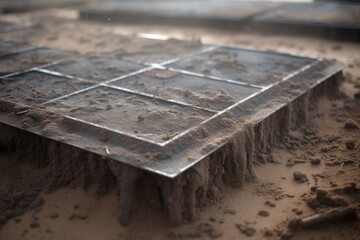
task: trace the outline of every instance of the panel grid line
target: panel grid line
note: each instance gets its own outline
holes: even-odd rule
[[[225,82],[238,85],[254,88],[258,89],[262,89],[266,87],[266,86],[257,85],[248,83],[241,81],[237,81],[229,79],[222,78],[209,75],[202,74],[189,71],[175,68],[169,67],[165,68],[167,69],[176,72],[181,73],[192,76],[200,77],[205,78],[209,78],[207,79],[223,82]]]

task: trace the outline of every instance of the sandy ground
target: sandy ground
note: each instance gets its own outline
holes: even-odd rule
[[[344,70],[345,80],[341,88],[345,94],[343,98],[336,100],[323,99],[313,107],[308,125],[290,133],[288,139],[274,147],[273,152],[274,163],[261,164],[255,168],[257,179],[245,186],[242,190],[234,189],[225,189],[222,200],[202,210],[198,221],[184,224],[179,227],[170,226],[164,213],[140,206],[127,227],[121,226],[117,220],[116,192],[97,198],[91,190],[86,192],[80,189],[60,189],[51,194],[43,194],[45,202],[40,210],[27,212],[21,217],[10,221],[0,229],[0,239],[139,239],[313,239],[360,239],[360,228],[359,221],[345,222],[323,225],[314,229],[293,231],[287,229],[288,222],[293,218],[307,216],[332,207],[321,203],[318,209],[312,209],[308,204],[316,195],[310,188],[316,185],[320,189],[326,190],[331,198],[341,198],[349,204],[360,204],[360,130],[344,128],[345,120],[352,119],[360,125],[360,101],[353,98],[354,94],[360,92],[360,44],[341,42],[308,37],[274,36],[266,36],[248,33],[238,33],[216,30],[208,30],[193,28],[185,28],[146,26],[132,26],[112,25],[108,27],[118,32],[140,32],[164,35],[188,39],[199,39],[206,43],[237,45],[296,54],[304,56],[332,58],[348,62],[348,67]],[[309,182],[299,183],[293,180],[293,171],[300,171],[306,174]],[[345,194],[342,189],[352,183],[357,184],[357,193]],[[351,139],[355,144],[354,149],[348,149],[345,143]],[[73,17],[73,12],[57,12],[57,15]],[[4,161],[11,159],[11,155],[1,154],[0,159]],[[317,157],[322,161],[316,166],[310,162]],[[30,226],[35,219],[40,226]]]

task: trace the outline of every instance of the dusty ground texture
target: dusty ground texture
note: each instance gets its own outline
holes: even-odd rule
[[[140,207],[127,228],[119,225],[116,214],[117,200],[115,191],[98,198],[93,190],[84,191],[80,189],[64,188],[50,194],[43,193],[41,198],[34,198],[32,192],[27,192],[26,197],[22,196],[24,204],[31,204],[32,210],[8,221],[0,229],[0,239],[217,239],[360,239],[360,230],[359,221],[353,221],[322,225],[313,229],[290,231],[287,226],[291,219],[306,216],[335,207],[360,203],[360,129],[349,128],[349,118],[360,126],[360,102],[359,98],[360,86],[360,45],[352,43],[338,42],[323,39],[306,37],[269,36],[247,33],[242,34],[238,33],[190,28],[182,28],[110,25],[105,27],[106,31],[127,32],[142,32],[167,35],[182,38],[200,39],[206,43],[239,45],[315,57],[319,56],[346,61],[349,67],[344,71],[345,80],[342,86],[343,97],[335,100],[322,99],[318,104],[312,106],[309,123],[301,129],[295,129],[274,148],[272,156],[273,162],[260,165],[255,168],[257,180],[248,184],[242,190],[230,189],[224,190],[222,199],[203,209],[198,221],[184,224],[178,228],[170,226],[164,213],[152,209]],[[20,180],[12,186],[21,184],[33,190],[47,178],[28,165],[23,166],[5,174],[0,168],[0,191],[7,185],[10,178]],[[61,45],[61,34],[54,38],[42,38],[36,35],[32,36],[42,44],[52,47],[77,48],[68,44]],[[0,156],[3,168],[11,166],[14,155],[3,152]],[[27,182],[19,178],[19,171],[37,181]],[[55,12],[59,15],[72,16],[71,12]],[[106,49],[107,43],[101,43],[101,48]],[[10,216],[17,213],[7,212]],[[54,15],[53,11],[45,14]],[[22,15],[25,19],[30,16]]]

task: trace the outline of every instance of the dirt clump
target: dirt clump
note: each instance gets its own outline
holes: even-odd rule
[[[300,183],[304,183],[309,181],[307,175],[304,173],[300,171],[295,171],[294,173],[293,171],[293,176],[294,180]]]
[[[258,215],[263,217],[267,217],[271,214],[267,211],[265,210],[260,210],[258,213]]]
[[[226,208],[224,211],[225,214],[236,215],[236,211],[232,209]]]
[[[297,164],[305,163],[307,161],[298,159],[290,158],[289,158],[286,164],[287,167],[291,167]]]
[[[29,227],[30,225],[30,228],[38,228],[40,226],[38,222],[34,220],[30,223]]]
[[[353,120],[351,119],[347,119],[344,124],[344,128],[350,130],[360,129],[359,125]]]
[[[269,200],[266,200],[264,204],[267,206],[271,207],[273,207],[271,208],[276,207],[276,203],[273,202]]]
[[[199,224],[197,228],[199,231],[205,233],[209,238],[214,239],[220,238],[223,234],[212,225],[208,223],[202,223],[204,224]]]
[[[50,219],[54,219],[58,218],[59,214],[57,213],[53,213],[49,214],[49,216]]]
[[[347,149],[352,150],[354,149],[356,145],[354,140],[352,139],[350,139],[346,141],[345,144],[347,148]]]
[[[336,188],[331,191],[333,192],[340,195],[346,195],[356,197],[360,197],[360,190],[355,182],[351,182],[342,188]]]
[[[344,198],[340,197],[332,196],[328,191],[321,189],[317,189],[315,197],[307,200],[304,200],[307,202],[308,206],[312,208],[312,209],[316,209],[328,207],[339,207],[348,206],[349,204]]]
[[[303,213],[303,211],[297,208],[293,208],[292,211],[293,212],[297,215],[302,215]]]
[[[249,237],[253,236],[256,232],[256,230],[252,227],[241,224],[236,224],[236,226],[240,231],[243,234],[248,237]]]
[[[314,165],[319,165],[321,162],[321,158],[312,158],[311,160],[311,164]]]

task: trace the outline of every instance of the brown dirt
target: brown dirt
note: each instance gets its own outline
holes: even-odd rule
[[[178,227],[170,226],[164,212],[155,207],[151,208],[139,206],[130,224],[125,227],[118,224],[116,191],[111,188],[105,196],[99,197],[96,191],[108,185],[93,186],[87,191],[69,186],[61,188],[51,193],[41,193],[38,198],[39,186],[49,185],[46,172],[37,170],[41,166],[25,164],[29,162],[36,163],[34,159],[28,159],[32,154],[22,156],[24,165],[20,165],[13,161],[19,157],[6,153],[1,153],[0,180],[1,199],[0,204],[0,221],[4,221],[4,214],[9,220],[0,229],[0,239],[213,239],[217,238],[222,239],[265,239],[359,239],[360,233],[359,221],[323,225],[313,229],[290,232],[287,227],[288,222],[295,217],[307,216],[333,207],[359,203],[360,199],[359,193],[360,179],[359,168],[360,150],[360,133],[358,129],[346,129],[345,124],[349,118],[360,125],[360,103],[352,97],[360,91],[360,70],[359,45],[351,43],[339,43],[321,39],[283,37],[285,36],[264,36],[252,34],[235,34],[218,31],[206,31],[199,29],[171,29],[163,27],[149,30],[147,26],[116,26],[125,31],[164,33],[176,36],[188,36],[200,34],[204,42],[237,44],[309,56],[322,56],[348,61],[349,66],[345,71],[345,82],[341,85],[345,96],[336,100],[323,99],[315,106],[311,106],[308,124],[300,129],[293,129],[285,139],[272,149],[272,154],[263,156],[268,162],[254,167],[256,181],[248,183],[241,189],[226,188],[221,191],[222,199],[215,199],[202,208],[199,218],[196,222],[189,222]],[[300,183],[293,180],[293,174],[296,170],[307,174],[308,182]],[[68,46],[69,50],[87,47],[67,44],[58,39],[56,46]],[[114,179],[100,179],[89,180],[96,182],[114,182]],[[259,216],[259,211],[265,211],[269,213],[268,217]],[[34,147],[31,151],[40,152],[45,150]],[[95,172],[98,165],[95,160],[92,167]],[[54,176],[67,182],[66,176]],[[354,148],[348,146],[348,140],[353,141]],[[49,43],[53,40],[42,40],[41,43]],[[313,164],[315,158],[321,161],[317,164]],[[6,211],[9,207],[16,212]],[[291,158],[294,164],[287,164]],[[104,50],[108,44],[103,44]]]

